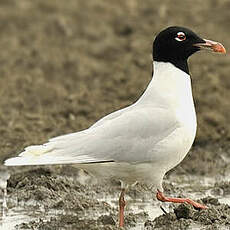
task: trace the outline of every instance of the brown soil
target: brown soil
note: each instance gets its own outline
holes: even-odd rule
[[[118,213],[117,208],[108,203],[106,197],[110,195],[114,197],[118,197],[119,183],[115,181],[107,183],[87,183],[84,185],[80,182],[79,171],[69,166],[64,166],[57,169],[45,167],[19,172],[12,175],[8,181],[8,209],[12,208],[16,206],[23,206],[25,210],[31,211],[35,209],[42,209],[44,214],[40,216],[37,220],[28,221],[17,225],[17,229],[73,229],[80,230],[84,229],[95,230],[97,229],[112,230],[120,229],[117,226],[117,219]],[[135,214],[128,209],[125,216],[126,229],[131,229],[141,222],[146,230],[157,229],[163,230],[166,229],[194,229],[195,226],[204,229],[224,229],[230,227],[230,206],[219,202],[217,198],[208,196],[197,201],[208,206],[207,210],[196,210],[190,205],[184,204],[172,206],[173,210],[163,214],[151,221],[147,212],[141,211]],[[126,195],[132,199],[128,203],[134,200],[143,199],[143,194],[149,194],[148,201],[154,199],[152,191],[139,183],[136,187],[130,188]],[[210,190],[212,195],[221,197],[230,195],[229,182],[218,182],[211,189],[207,186],[200,189],[200,191],[205,190]],[[165,182],[165,192],[171,194],[184,194],[185,192],[183,188],[174,187],[170,182]],[[62,212],[53,217],[47,218],[50,210],[58,210]],[[191,185],[190,190],[194,190],[195,185]],[[70,168],[72,172],[72,175],[67,172]],[[137,230],[143,228],[134,228]]]
[[[25,146],[42,143],[51,137],[84,129],[106,114],[131,104],[141,95],[151,77],[151,50],[153,37],[163,28],[172,25],[179,25],[189,27],[205,38],[223,42],[228,52],[229,42],[230,2],[221,0],[205,1],[199,0],[191,1],[149,0],[143,1],[71,0],[67,1],[23,0],[1,0],[0,6],[0,104],[1,162],[21,151]],[[191,58],[190,69],[193,81],[193,89],[198,119],[198,128],[197,137],[193,148],[184,161],[170,173],[178,175],[226,176],[229,172],[229,161],[225,160],[229,157],[230,124],[229,120],[230,108],[230,83],[229,79],[230,67],[230,56],[203,52]],[[60,167],[38,169],[31,174],[30,167],[8,168],[12,176],[8,183],[9,199],[13,198],[17,193],[19,201],[36,200],[46,208],[73,209],[78,213],[93,206],[97,209],[104,209],[104,203],[97,200],[93,194],[101,191],[106,194],[113,194],[112,183],[107,186],[95,185],[81,185],[73,179],[79,170],[65,169],[64,173]],[[29,223],[28,228],[49,229],[78,229],[115,229],[117,211],[108,205],[108,215],[96,218],[79,218],[73,214],[53,218],[46,222],[41,220],[35,223]],[[208,227],[212,221],[216,226],[228,225],[230,216],[225,205],[212,204],[208,197],[206,203],[211,204],[211,211],[202,211],[199,219],[193,212],[189,217],[178,218],[174,212],[160,217],[153,221],[146,219],[146,225],[164,228],[165,222],[177,226],[187,226],[198,223]],[[213,191],[229,191],[229,184],[220,183],[214,186]],[[129,213],[129,228],[136,223],[138,218],[145,219],[145,217]],[[86,195],[90,188],[93,193]],[[183,210],[188,210],[187,206],[182,206]],[[173,191],[170,186],[168,192]],[[202,215],[207,217],[204,221]],[[12,202],[12,207],[16,204]]]

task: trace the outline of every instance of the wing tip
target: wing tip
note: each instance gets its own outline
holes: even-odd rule
[[[18,161],[19,157],[13,157],[15,158],[10,158],[4,161],[4,165],[7,166],[13,166],[20,165]]]

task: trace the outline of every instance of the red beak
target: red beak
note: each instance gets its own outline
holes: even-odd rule
[[[205,42],[206,43],[198,43],[193,45],[196,46],[202,49],[210,49],[214,52],[222,53],[224,54],[226,53],[226,49],[224,47],[221,43],[209,40],[203,39]]]

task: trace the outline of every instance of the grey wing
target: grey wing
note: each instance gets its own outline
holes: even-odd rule
[[[154,146],[176,130],[178,126],[175,118],[167,109],[161,108],[157,108],[127,107],[126,109],[118,111],[100,120],[88,129],[79,132],[57,137],[49,140],[49,142],[38,146],[29,146],[18,157],[10,159],[5,163],[9,165],[18,165],[47,164],[81,163],[87,163],[111,161],[122,162],[143,162],[148,161],[152,158],[150,149],[154,149]]]
[[[125,162],[147,161],[152,156],[148,156],[149,152],[149,148],[154,148],[155,145],[171,134],[174,130],[178,128],[178,124],[170,112],[161,108],[148,109],[144,108],[139,108],[137,109],[130,109],[122,112],[100,121],[88,129],[80,133],[72,134],[72,136],[66,136],[63,138],[55,139],[51,139],[50,144],[55,146],[59,150],[61,155],[63,154],[70,157],[74,160],[78,161],[80,157],[84,157],[88,160],[93,162],[110,161],[127,161]]]

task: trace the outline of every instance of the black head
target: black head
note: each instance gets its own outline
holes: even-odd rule
[[[153,59],[156,61],[171,62],[169,63],[175,64],[174,65],[187,73],[189,73],[187,61],[188,57],[200,50],[200,47],[194,45],[197,44],[205,43],[205,40],[202,39],[196,34],[187,28],[174,26],[173,27],[169,27],[159,33],[155,39],[153,43]]]

